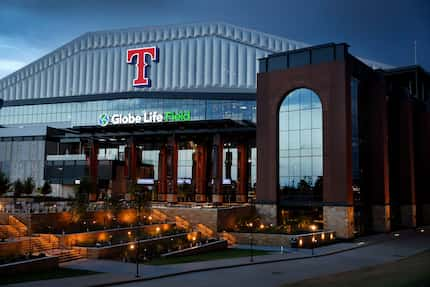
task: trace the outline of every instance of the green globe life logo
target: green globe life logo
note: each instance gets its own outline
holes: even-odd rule
[[[100,126],[104,126],[103,127],[108,125],[109,124],[109,120],[110,120],[108,115],[106,114],[101,114],[99,117],[98,122]]]

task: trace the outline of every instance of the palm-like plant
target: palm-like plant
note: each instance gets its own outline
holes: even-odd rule
[[[52,193],[52,188],[50,184],[48,183],[50,182],[45,181],[43,185],[40,189],[40,193],[45,196],[51,193]]]
[[[16,197],[20,197],[24,191],[24,185],[20,179],[17,179],[13,184],[13,188],[15,198]]]
[[[11,184],[8,177],[2,172],[0,170],[0,196],[10,191]]]
[[[32,177],[29,177],[25,179],[23,185],[23,190],[24,194],[28,195],[32,194],[35,189],[35,185],[34,181]]]

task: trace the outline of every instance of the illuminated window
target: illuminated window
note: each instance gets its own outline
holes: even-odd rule
[[[311,194],[322,194],[322,186],[323,164],[322,155],[323,151],[322,114],[322,105],[319,96],[311,90],[302,88],[293,91],[287,95],[281,104],[279,111],[279,185],[283,194],[288,193],[292,194],[302,193],[307,191]]]

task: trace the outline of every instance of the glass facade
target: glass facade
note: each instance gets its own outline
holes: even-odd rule
[[[46,124],[57,122],[70,122],[72,126],[90,126],[97,125],[100,114],[105,113],[111,114],[115,113],[126,114],[141,114],[145,111],[156,111],[160,113],[182,111],[186,110],[191,112],[191,120],[207,120],[222,119],[245,120],[256,121],[256,101],[226,100],[191,99],[129,98],[131,99],[106,100],[98,101],[63,103],[32,105],[28,105],[5,107],[0,110],[0,125],[13,125],[43,123]]]
[[[323,164],[322,155],[323,149],[322,126],[322,105],[319,96],[309,89],[301,88],[293,91],[285,97],[280,107],[279,114],[279,182],[280,188],[284,195],[298,191],[302,193],[307,189],[310,191],[320,187],[323,173]]]

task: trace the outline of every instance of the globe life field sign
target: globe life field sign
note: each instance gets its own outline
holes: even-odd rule
[[[101,114],[98,119],[98,123],[100,126],[115,125],[138,124],[147,123],[174,122],[187,121],[191,120],[191,111],[169,112],[160,113],[156,111],[146,112],[146,111],[141,115],[134,115],[130,113],[125,115],[121,114],[115,114],[109,115],[105,113]]]

